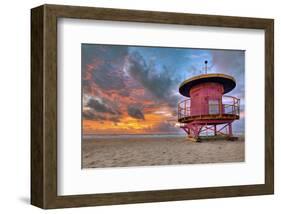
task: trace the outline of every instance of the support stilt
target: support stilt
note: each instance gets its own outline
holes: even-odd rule
[[[230,123],[228,124],[229,130],[229,136],[232,137],[233,136],[232,133],[232,123]]]
[[[230,122],[231,123],[227,123],[220,127],[217,126],[220,124],[207,125],[209,124],[202,124],[194,123],[187,125],[185,125],[181,127],[187,134],[188,141],[189,140],[195,142],[200,142],[202,137],[202,139],[205,139],[213,140],[220,139],[225,139],[231,141],[239,139],[237,137],[233,137],[232,128],[232,123]],[[205,135],[202,134],[205,133]]]
[[[217,136],[217,127],[215,123],[214,128],[214,135]]]

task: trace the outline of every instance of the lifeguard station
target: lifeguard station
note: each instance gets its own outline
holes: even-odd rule
[[[207,74],[207,61],[205,61],[206,67],[206,74],[195,76],[182,82],[179,88],[179,93],[188,98],[178,103],[178,122],[180,123],[180,127],[187,133],[189,140],[199,142],[204,139],[220,139],[235,140],[238,138],[233,136],[232,127],[233,120],[239,120],[240,106],[240,101],[237,97],[223,95],[234,89],[236,85],[235,79],[229,75],[218,73],[211,73]]]

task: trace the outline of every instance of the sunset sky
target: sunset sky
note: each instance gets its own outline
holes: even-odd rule
[[[236,88],[231,92],[227,94],[235,96],[241,99],[241,120],[234,122],[234,132],[239,133],[244,133],[244,60],[245,51],[219,50],[178,48],[147,47],[112,45],[82,44],[82,95],[83,134],[173,134],[184,133],[181,129],[176,127],[177,121],[177,103],[186,98],[179,94],[178,89],[181,82],[190,77],[204,73],[204,61],[208,59],[208,73],[224,73],[232,75],[236,80]]]

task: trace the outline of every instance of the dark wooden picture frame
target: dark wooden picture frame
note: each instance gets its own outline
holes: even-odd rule
[[[274,96],[274,20],[268,19],[205,15],[159,12],[127,10],[69,6],[49,5],[43,5],[31,10],[31,204],[45,209],[56,208],[121,204],[168,201],[211,198],[273,194],[274,192]],[[97,20],[123,21],[153,23],[187,25],[258,29],[263,29],[265,33],[265,133],[265,184],[259,184],[235,186],[180,189],[152,191],[146,191],[81,195],[61,196],[57,196],[57,98],[57,22],[58,18],[92,19]]]

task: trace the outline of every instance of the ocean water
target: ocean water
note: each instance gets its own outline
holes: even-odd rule
[[[106,135],[94,134],[84,134],[83,137],[83,139],[100,139],[104,138],[108,139],[112,138],[113,139],[122,139],[127,138],[125,139],[132,138],[166,138],[183,137],[187,135],[183,134],[122,134],[111,134]]]

